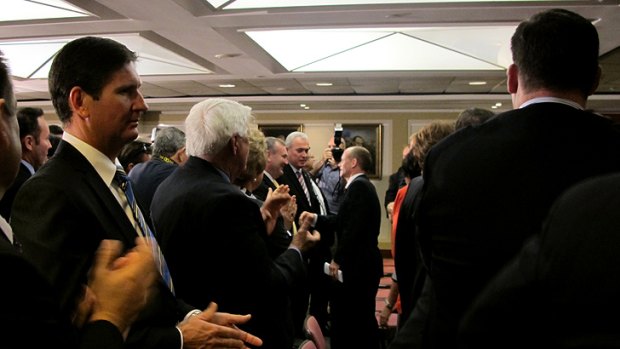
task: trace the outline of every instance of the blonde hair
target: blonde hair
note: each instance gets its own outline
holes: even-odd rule
[[[266,166],[266,148],[267,150],[264,133],[257,129],[253,128],[249,130],[248,136],[249,144],[249,149],[246,168],[235,180],[235,184],[239,185],[243,185],[257,178],[264,170]]]
[[[413,136],[415,141],[412,147],[412,151],[422,169],[424,168],[424,162],[427,155],[433,145],[434,145],[455,131],[455,127],[453,122],[437,121],[425,126],[416,132]]]

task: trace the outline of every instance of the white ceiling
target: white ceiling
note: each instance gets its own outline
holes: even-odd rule
[[[240,10],[216,10],[202,0],[68,0],[70,4],[92,15],[87,17],[0,22],[0,49],[6,52],[8,43],[49,39],[66,40],[83,35],[118,37],[134,34],[131,40],[142,40],[141,48],[149,44],[158,48],[140,56],[152,59],[150,67],[138,68],[143,75],[143,90],[152,111],[185,114],[193,104],[209,96],[222,96],[236,99],[252,107],[258,113],[305,112],[299,104],[307,104],[312,112],[367,111],[458,111],[471,106],[488,108],[500,101],[502,105],[498,110],[510,109],[510,98],[505,91],[505,72],[501,67],[488,70],[453,70],[437,67],[432,70],[414,70],[382,71],[378,69],[354,72],[345,70],[304,72],[287,70],[284,65],[269,54],[245,33],[250,31],[316,29],[367,28],[407,28],[420,31],[438,27],[453,32],[469,27],[513,26],[535,13],[548,8],[561,7],[577,12],[595,22],[601,39],[601,60],[604,74],[602,83],[588,105],[591,109],[608,113],[620,113],[620,0],[581,1],[442,3],[325,6]],[[15,83],[18,98],[22,104],[51,108],[45,78],[16,78]],[[156,63],[160,61],[164,51],[167,59],[177,57],[193,68],[183,73],[158,73]],[[476,39],[476,35],[467,35],[464,30],[455,43],[464,43]],[[346,58],[354,67],[360,60],[351,52]],[[485,85],[469,85],[473,81],[486,81]],[[31,54],[44,56],[44,52],[35,51]],[[316,86],[327,81],[332,86]],[[219,87],[229,83],[236,87]],[[329,36],[324,43],[331,44]],[[321,70],[330,70],[327,64]],[[374,50],[366,50],[366,56]]]

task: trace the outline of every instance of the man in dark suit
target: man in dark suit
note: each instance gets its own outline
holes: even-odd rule
[[[150,209],[153,196],[159,184],[171,174],[176,168],[187,160],[185,153],[185,133],[176,127],[167,127],[160,130],[157,134],[154,141],[152,158],[145,162],[136,164],[128,176],[133,185],[133,188],[139,203],[144,208],[146,217],[150,217]]]
[[[0,201],[0,214],[7,219],[10,219],[11,208],[16,194],[25,181],[33,175],[47,160],[47,153],[51,146],[49,139],[49,127],[43,116],[43,110],[39,108],[23,108],[17,111],[17,118],[19,125],[22,152],[20,165],[18,174],[15,180]]]
[[[620,346],[619,319],[620,300],[617,296],[620,291],[620,255],[616,249],[619,243],[620,217],[617,210],[620,205],[620,175],[614,174],[587,180],[567,190],[555,203],[545,222],[542,235],[533,237],[513,260],[485,287],[463,319],[460,326],[459,347],[466,348],[611,348]]]
[[[333,232],[323,229],[321,240],[309,254],[308,274],[307,283],[300,285],[302,294],[293,299],[295,329],[299,335],[303,334],[303,322],[308,312],[316,318],[326,335],[328,331],[328,307],[331,283],[329,279],[323,272],[323,263],[331,261],[331,248],[334,242]],[[319,188],[311,183],[311,177],[305,169],[308,159],[310,147],[309,140],[306,134],[302,132],[292,132],[287,137],[285,141],[287,149],[289,166],[285,166],[280,182],[289,186],[291,195],[295,195],[298,208],[295,221],[299,220],[301,213],[305,211],[323,215],[330,213],[327,202]]]
[[[252,318],[243,328],[256,334],[263,339],[263,348],[291,349],[293,342],[292,329],[287,327],[289,289],[306,275],[302,253],[319,237],[301,226],[288,250],[272,260],[262,237],[266,234],[264,221],[258,206],[232,183],[245,169],[249,150],[248,131],[255,126],[250,108],[230,100],[220,99],[208,99],[193,106],[185,122],[189,160],[161,183],[155,194],[152,216],[161,246],[168,260],[178,296],[197,305],[207,305],[211,299],[226,311],[252,314]],[[220,135],[207,138],[206,134]]]
[[[120,43],[104,38],[84,37],[66,44],[55,57],[50,71],[49,84],[53,103],[65,129],[62,140],[56,153],[20,190],[13,206],[12,225],[26,257],[48,278],[60,298],[61,310],[67,316],[73,316],[87,299],[83,291],[96,248],[103,239],[118,239],[128,248],[133,247],[138,236],[151,239],[148,229],[142,222],[139,209],[131,210],[129,197],[119,182],[115,180],[117,168],[114,161],[123,145],[138,137],[138,119],[148,108],[139,89],[141,82],[135,68],[136,55]],[[211,323],[207,320],[229,325],[231,320],[213,315],[213,309],[201,312],[175,298],[169,286],[161,277],[156,290],[130,332],[127,341],[128,347],[153,348],[193,348],[207,344],[216,346],[220,340],[232,341],[236,338],[245,338],[247,333]],[[232,317],[233,323],[248,319]],[[237,339],[236,344],[241,347],[244,343]]]
[[[383,262],[378,246],[378,236],[380,232],[381,207],[375,188],[366,175],[372,168],[372,159],[369,151],[360,145],[345,149],[339,165],[342,177],[347,181],[344,197],[338,215],[318,215],[306,212],[302,213],[302,221],[311,216],[317,229],[332,229],[336,231],[337,241],[334,257],[329,266],[330,275],[337,280],[339,271],[342,271],[342,280],[333,289],[333,295],[330,307],[331,311],[331,348],[337,349],[346,348],[379,348],[379,339],[378,326],[375,316],[375,299],[380,278],[383,274]]]
[[[257,198],[264,202],[267,198],[269,189],[274,191],[279,184],[277,181],[283,174],[283,170],[288,164],[287,156],[288,154],[284,141],[275,137],[265,137],[265,143],[267,148],[266,165],[263,174],[262,180],[259,186],[253,193]],[[271,250],[278,252],[286,249],[290,244],[293,234],[296,230],[296,225],[294,228],[294,222],[289,216],[285,223],[284,215],[280,214],[277,220],[276,227],[268,239],[271,245]],[[291,209],[296,214],[296,202],[293,201]]]
[[[120,245],[105,240],[99,247],[88,287],[90,294],[94,295],[93,301],[80,315],[81,330],[73,325],[70,318],[61,313],[59,303],[51,286],[35,267],[26,260],[13,245],[15,241],[13,231],[4,218],[0,216],[0,265],[3,283],[0,289],[0,327],[4,333],[1,346],[5,348],[38,348],[42,347],[122,349],[126,332],[145,303],[149,288],[156,280],[156,271],[150,248],[143,242],[138,241],[139,246],[121,260],[116,259],[120,252]],[[16,175],[20,157],[20,140],[17,121],[15,114],[16,105],[8,69],[0,57],[0,161],[3,165],[0,169],[0,198],[7,191]]]
[[[569,186],[588,177],[620,170],[620,137],[609,119],[583,110],[588,97],[597,87],[600,75],[598,60],[599,48],[596,28],[586,19],[572,12],[556,9],[540,13],[521,23],[512,38],[513,64],[507,69],[508,89],[512,96],[515,110],[503,113],[476,128],[466,128],[445,139],[430,151],[425,164],[423,197],[418,212],[420,243],[433,285],[434,302],[427,326],[427,344],[433,347],[454,347],[459,320],[481,289],[519,250],[527,238],[538,233],[553,201]]]

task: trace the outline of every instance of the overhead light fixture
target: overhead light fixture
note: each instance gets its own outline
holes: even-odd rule
[[[480,86],[485,85],[488,83],[485,81],[470,81],[468,84],[471,86]]]
[[[502,106],[502,103],[501,102],[497,102],[495,105],[495,106],[500,107]]]
[[[318,82],[320,83],[316,83],[316,86],[326,87],[333,86],[333,83],[325,82]]]
[[[307,110],[311,108],[309,106],[305,106],[304,109]]]
[[[241,56],[241,54],[237,53],[224,53],[220,54],[215,54],[214,57],[218,59],[233,58]]]
[[[219,87],[222,88],[233,88],[237,86],[234,84],[220,84]]]
[[[499,107],[495,105],[494,105],[490,107],[493,109],[497,109]]]
[[[306,104],[300,104],[300,107],[304,108],[305,106],[306,108]]]

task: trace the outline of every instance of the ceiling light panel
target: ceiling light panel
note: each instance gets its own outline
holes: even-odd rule
[[[136,34],[120,34],[104,36],[126,45],[129,49],[137,53],[138,59],[136,63],[139,74],[144,76],[155,75],[211,74],[211,71],[163,47]],[[22,78],[47,78],[53,57],[65,44],[77,38],[63,38],[58,39],[11,42],[0,42],[0,49],[8,60],[12,75]]]
[[[0,12],[0,21],[11,21],[32,20],[41,19],[64,18],[83,17],[92,16],[86,11],[61,0],[40,0],[36,1],[18,0],[3,0],[2,3],[3,8]]]
[[[352,71],[409,71],[432,70],[504,70],[510,63],[509,41],[515,26],[490,26],[486,27],[421,28],[335,29],[256,31],[247,31],[246,34],[256,42],[289,71],[304,72]]]

